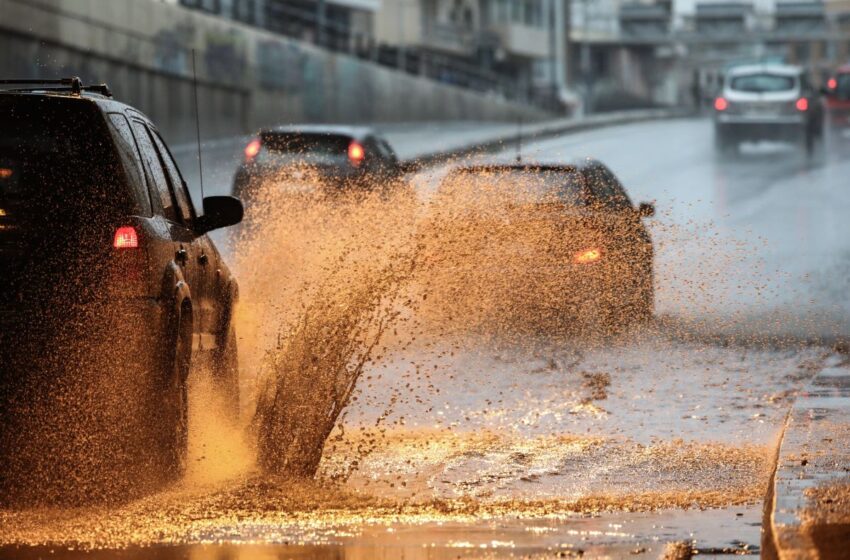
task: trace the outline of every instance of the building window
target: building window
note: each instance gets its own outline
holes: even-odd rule
[[[217,14],[221,12],[221,7],[220,0],[180,0],[180,3],[184,6]]]
[[[236,20],[251,24],[255,23],[255,0],[233,0],[232,9],[232,17]]]

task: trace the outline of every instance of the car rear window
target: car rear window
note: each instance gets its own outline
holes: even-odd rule
[[[528,204],[554,203],[577,207],[585,202],[585,180],[578,171],[566,169],[526,168],[471,168],[458,170],[452,173],[444,180],[440,189],[441,195],[452,196],[460,196],[473,200],[520,205]]]
[[[68,212],[76,210],[93,214],[105,208],[132,210],[137,204],[125,189],[115,187],[125,172],[116,156],[111,136],[101,113],[95,105],[75,99],[64,99],[47,96],[5,95],[0,97],[0,171],[0,200],[14,199],[55,203],[55,208]]]
[[[344,135],[326,134],[277,133],[266,133],[261,136],[264,150],[259,154],[279,159],[318,165],[345,163],[348,157],[348,148],[353,138]]]
[[[760,93],[779,92],[791,90],[796,87],[796,78],[792,76],[782,75],[767,73],[760,73],[732,77],[730,84],[731,89],[744,92]]]

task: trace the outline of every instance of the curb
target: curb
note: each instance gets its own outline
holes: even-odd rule
[[[765,513],[762,549],[764,557],[778,560],[850,558],[850,508],[845,505],[829,506],[832,502],[819,503],[811,495],[812,491],[831,487],[836,484],[850,485],[850,383],[850,368],[835,364],[818,373],[797,398],[788,415],[777,457],[776,467],[765,501]]]
[[[686,117],[692,114],[690,111],[678,109],[652,109],[606,113],[579,119],[565,119],[540,123],[523,125],[521,130],[507,135],[503,134],[486,141],[481,141],[449,150],[420,155],[404,163],[413,163],[420,167],[457,158],[496,151],[504,149],[506,144],[539,140],[565,134],[653,120],[660,120]]]

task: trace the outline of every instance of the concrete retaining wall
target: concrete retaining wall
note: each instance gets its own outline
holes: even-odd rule
[[[170,142],[189,141],[194,135],[194,109],[192,93],[192,50],[196,51],[203,138],[216,138],[248,133],[262,126],[284,123],[313,122],[385,122],[456,119],[501,121],[538,120],[547,116],[544,112],[499,98],[404,74],[353,57],[321,51],[313,46],[225,20],[152,0],[0,0],[0,76],[52,78],[79,75],[88,83],[108,82],[117,97],[145,111],[162,129]]]

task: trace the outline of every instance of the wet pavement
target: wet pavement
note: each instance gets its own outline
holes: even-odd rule
[[[836,356],[830,348],[802,343],[850,334],[847,292],[850,264],[850,223],[844,217],[850,193],[844,186],[850,165],[830,154],[811,160],[782,146],[747,147],[733,160],[720,160],[713,154],[710,122],[681,120],[613,127],[526,145],[524,156],[553,162],[592,154],[613,168],[635,201],[655,200],[659,216],[650,223],[656,246],[657,322],[636,331],[600,341],[554,340],[546,336],[517,340],[457,340],[434,331],[414,341],[392,336],[364,372],[353,401],[326,448],[317,483],[278,480],[259,474],[248,460],[242,434],[223,432],[206,400],[194,396],[193,463],[188,479],[175,488],[121,507],[0,512],[0,542],[29,548],[0,548],[0,557],[76,557],[69,549],[109,549],[105,557],[141,557],[184,558],[319,558],[592,557],[659,556],[667,543],[687,541],[703,554],[755,553],[760,543],[761,507],[783,423],[795,393]],[[256,390],[258,357],[249,351],[242,379],[246,395]],[[230,178],[224,166],[209,174],[213,190],[225,190]],[[249,309],[254,271],[237,269]],[[435,180],[428,172],[417,178],[420,198],[427,201]],[[239,332],[261,333],[263,320],[255,318]],[[287,281],[283,273],[262,289],[282,289]],[[286,253],[281,266],[309,265]]]

